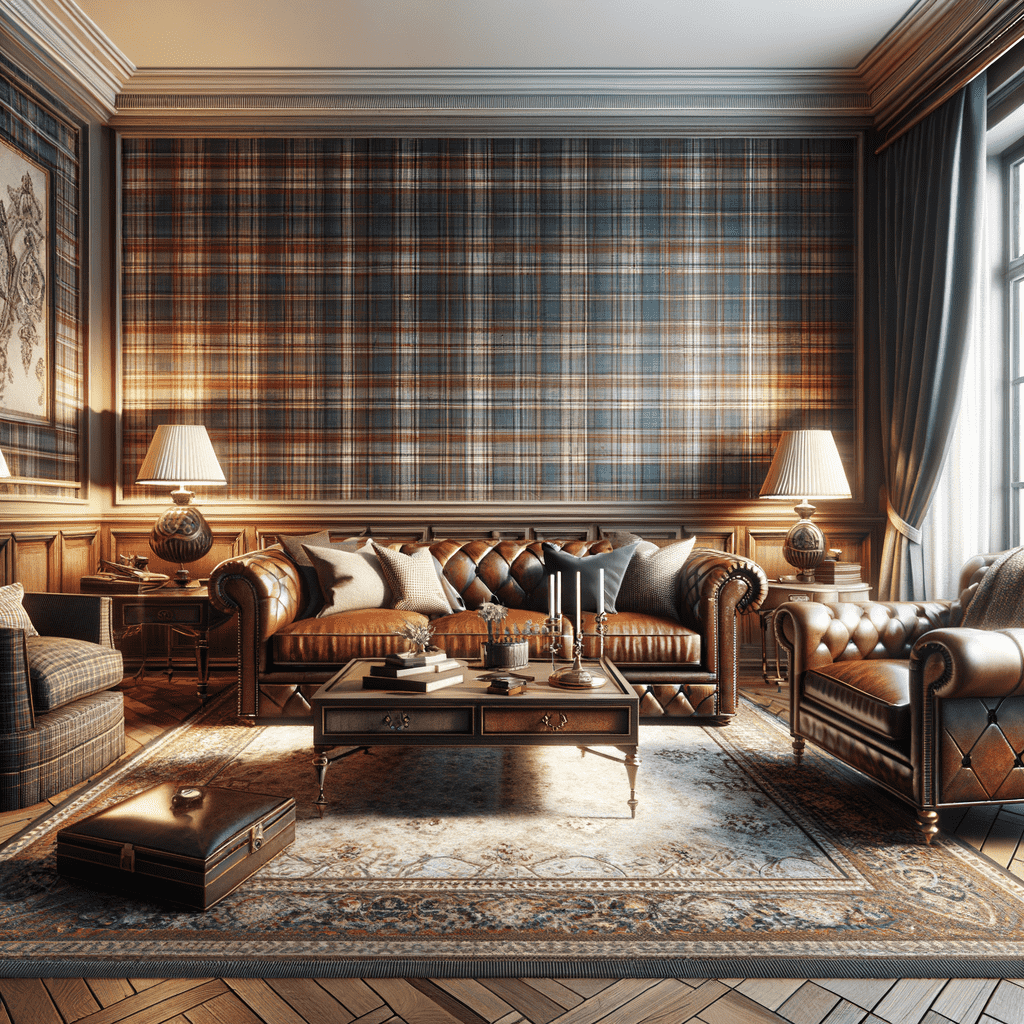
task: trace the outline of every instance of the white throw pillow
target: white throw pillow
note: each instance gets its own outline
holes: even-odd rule
[[[316,617],[323,617],[342,612],[360,609],[389,607],[391,599],[391,593],[377,557],[369,546],[353,552],[304,544],[302,548],[317,574],[324,602]]]
[[[373,548],[378,557],[386,579],[392,592],[393,607],[399,610],[414,611],[429,616],[434,615],[451,614],[453,610],[439,579],[434,559],[428,547],[419,548],[410,555],[374,544]]]

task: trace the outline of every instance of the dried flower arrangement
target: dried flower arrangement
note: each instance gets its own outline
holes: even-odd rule
[[[487,625],[489,643],[509,644],[526,640],[530,636],[542,631],[533,624],[532,620],[527,619],[522,629],[516,624],[504,627],[500,626],[504,621],[508,613],[508,608],[496,602],[488,602],[481,605],[477,612]]]
[[[420,625],[412,623],[406,623],[396,634],[409,640],[414,646],[414,653],[421,654],[429,650],[432,644],[433,628],[429,625]]]

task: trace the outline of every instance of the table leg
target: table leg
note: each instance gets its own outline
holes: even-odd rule
[[[635,818],[638,801],[636,797],[636,787],[637,775],[641,760],[638,755],[638,746],[617,746],[617,749],[624,753],[625,758],[618,758],[604,752],[591,747],[579,746],[581,756],[585,756],[588,752],[612,761],[625,765],[630,787],[630,797],[627,802],[631,812],[631,818]]]
[[[198,630],[195,634],[195,646],[196,660],[199,680],[197,695],[204,704],[208,698],[209,654],[209,648],[208,633],[204,630]]]
[[[326,772],[330,762],[327,756],[327,750],[330,748],[324,748],[316,747],[314,751],[313,765],[316,772],[319,789],[319,793],[315,803],[319,816],[323,818],[323,813],[327,803],[324,794],[324,789]]]

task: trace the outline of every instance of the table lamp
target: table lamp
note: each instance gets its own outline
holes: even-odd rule
[[[137,485],[176,485],[171,494],[175,504],[157,519],[150,536],[150,546],[154,553],[167,561],[179,563],[180,568],[173,579],[180,586],[187,586],[191,577],[184,564],[201,559],[212,548],[213,538],[211,528],[196,506],[190,504],[193,494],[185,485],[224,486],[226,482],[205,426],[197,425],[159,425],[138,474]]]
[[[809,498],[851,498],[851,492],[832,433],[828,430],[797,430],[784,432],[759,495],[760,498],[800,498],[802,502],[794,508],[800,518],[789,531],[783,543],[783,554],[787,562],[798,570],[797,579],[802,582],[814,583],[814,569],[823,561],[826,551],[826,539],[820,528],[810,519],[816,508],[808,502]]]

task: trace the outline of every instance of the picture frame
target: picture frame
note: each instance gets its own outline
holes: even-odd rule
[[[0,137],[0,418],[47,423],[53,423],[55,374],[53,353],[54,329],[53,289],[53,241],[52,192],[49,172],[10,142]]]

